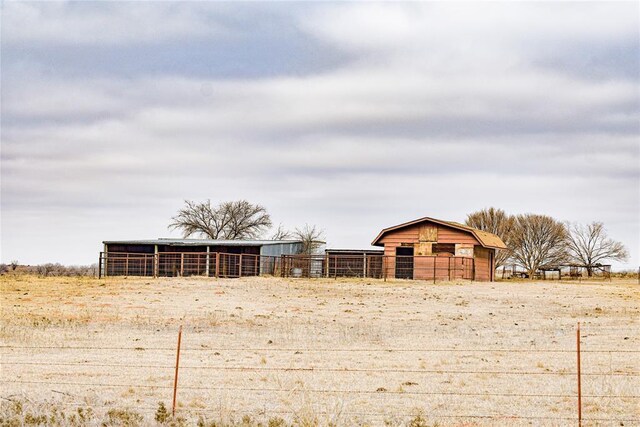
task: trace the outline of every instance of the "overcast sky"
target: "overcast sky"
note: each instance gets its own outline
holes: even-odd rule
[[[610,236],[625,243],[632,259],[618,268],[636,268],[640,263],[640,72],[639,3],[342,3],[2,2],[2,132],[1,257],[3,262],[87,264],[96,262],[102,240],[181,237],[166,227],[185,199],[221,201],[243,198],[266,206],[275,223],[291,227],[314,223],[325,230],[329,248],[367,248],[381,228],[425,216],[463,222],[469,212],[494,205],[512,213],[543,213],[568,222],[604,221]]]

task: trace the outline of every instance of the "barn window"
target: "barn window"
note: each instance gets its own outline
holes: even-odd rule
[[[455,254],[455,244],[445,244],[439,243],[441,244],[434,244],[432,250],[434,254],[449,254],[452,256],[456,255]]]

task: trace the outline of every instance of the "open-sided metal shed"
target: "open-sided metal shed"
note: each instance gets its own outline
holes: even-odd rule
[[[161,238],[153,240],[130,240],[104,241],[104,250],[100,255],[100,273],[105,276],[127,275],[144,276],[179,276],[200,275],[216,277],[228,277],[253,276],[265,273],[272,274],[277,265],[277,258],[283,255],[290,255],[300,253],[304,247],[301,240],[223,240],[201,239],[175,239]]]

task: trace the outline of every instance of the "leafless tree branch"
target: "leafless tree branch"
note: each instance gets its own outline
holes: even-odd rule
[[[516,215],[513,229],[511,258],[518,264],[527,270],[531,279],[540,267],[560,265],[567,262],[569,258],[567,247],[567,230],[563,224],[548,216],[531,214]]]
[[[295,239],[302,241],[303,246],[302,253],[308,255],[314,254],[324,243],[324,231],[320,229],[315,225],[310,226],[309,224],[305,224],[305,226],[301,228],[296,228],[293,234]]]
[[[230,240],[258,238],[272,223],[269,215],[263,206],[251,203],[245,200],[224,202],[212,208],[210,200],[201,203],[185,200],[185,205],[172,219],[168,229],[180,229],[185,238],[193,235],[197,235],[213,239],[221,239]]]
[[[628,253],[623,244],[608,238],[603,223],[599,222],[593,222],[587,225],[567,223],[568,235],[567,241],[572,261],[586,267],[588,276],[591,276],[595,267],[608,260],[625,261],[628,259]]]
[[[498,236],[504,242],[508,249],[498,251],[496,255],[495,262],[496,268],[504,265],[511,255],[512,241],[512,237],[515,222],[515,218],[511,215],[507,215],[502,209],[490,208],[474,212],[468,215],[466,221],[466,225],[474,228],[492,233]]]

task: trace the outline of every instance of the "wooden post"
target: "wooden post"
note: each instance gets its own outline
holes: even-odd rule
[[[181,253],[180,262],[180,276],[183,277],[184,277],[184,253]]]
[[[260,275],[259,267],[259,263],[260,255],[256,255],[255,258],[254,265],[255,275],[258,276]]]
[[[239,277],[242,277],[242,254],[240,254],[239,257]]]
[[[577,376],[578,398],[578,426],[581,427],[582,423],[582,416],[581,393],[581,365],[580,342],[580,322],[578,322],[576,334],[577,352]]]
[[[180,350],[181,346],[182,324],[179,329],[178,338],[177,351],[174,382],[173,395],[172,411],[172,415],[175,416],[176,401],[177,393],[177,388],[179,368]]]
[[[102,275],[102,260],[103,256],[102,251],[99,255],[98,270],[98,278],[101,279]]]

